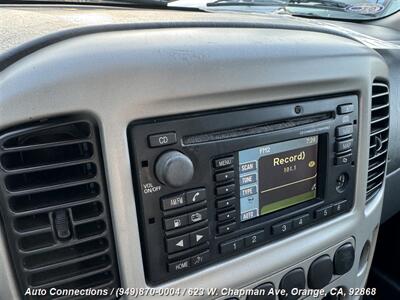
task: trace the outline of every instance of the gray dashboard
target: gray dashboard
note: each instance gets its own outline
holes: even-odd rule
[[[298,266],[308,266],[311,258],[321,253],[332,253],[334,247],[349,240],[356,245],[356,259],[353,268],[344,276],[335,279],[330,286],[363,286],[366,280],[380,221],[383,201],[383,190],[365,204],[368,159],[371,85],[375,78],[388,79],[390,72],[381,55],[345,34],[307,23],[303,24],[292,18],[249,16],[225,14],[207,14],[188,12],[165,12],[141,10],[86,8],[81,11],[44,7],[41,13],[48,20],[53,19],[52,28],[36,26],[15,26],[24,38],[15,40],[16,32],[12,30],[1,36],[2,53],[0,57],[3,69],[0,73],[0,131],[24,122],[83,112],[93,115],[99,123],[122,287],[147,287],[143,268],[138,223],[126,131],[129,123],[136,120],[194,112],[349,92],[357,93],[359,97],[359,137],[355,205],[351,212],[325,223],[238,257],[156,287],[196,287],[237,288],[254,286],[263,279],[277,282],[285,270]],[[0,233],[0,299],[18,299],[18,294],[3,232]],[[17,23],[20,15],[34,16],[37,12],[27,8],[0,8],[0,18],[6,17]],[[74,35],[71,31],[54,33],[67,27],[75,29],[87,25],[97,25]],[[372,249],[365,260],[360,259],[364,243],[370,243]],[[49,41],[43,36],[51,33],[54,38]],[[68,24],[58,23],[60,19],[68,20]],[[389,164],[394,173],[397,167]],[[91,15],[92,21],[84,18]],[[6,26],[1,25],[2,34]],[[196,299],[207,299],[205,295]]]

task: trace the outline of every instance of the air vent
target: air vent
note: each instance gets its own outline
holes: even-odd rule
[[[111,289],[120,286],[106,189],[96,127],[91,119],[66,119],[42,122],[10,131],[0,136],[0,207],[11,254],[22,294],[29,288],[42,289],[58,288],[63,289]],[[86,299],[91,297],[56,295],[48,296],[39,299]],[[36,299],[35,295],[23,299]],[[113,299],[111,296],[103,299]]]
[[[380,82],[374,82],[372,88],[371,124],[370,129],[369,165],[368,166],[367,197],[367,201],[373,197],[380,189],[382,187],[385,175],[389,134],[389,89],[387,84]]]

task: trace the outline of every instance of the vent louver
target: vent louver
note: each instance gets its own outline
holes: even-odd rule
[[[370,131],[369,163],[368,168],[367,195],[367,201],[370,199],[379,191],[383,184],[385,175],[388,146],[389,134],[389,89],[387,84],[380,82],[374,82],[372,86],[371,120]]]
[[[96,125],[91,119],[58,119],[20,128],[0,136],[0,194],[1,214],[21,291],[24,294],[27,288],[42,289],[58,288],[63,289],[110,289],[120,286],[106,190]],[[59,296],[63,299],[87,299],[89,296]],[[40,298],[58,299],[55,295]],[[23,299],[37,299],[33,296]],[[109,300],[113,297],[102,297]]]

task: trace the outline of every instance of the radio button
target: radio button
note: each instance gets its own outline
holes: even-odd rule
[[[218,214],[217,216],[217,220],[220,222],[223,222],[231,219],[235,217],[236,210],[232,210],[230,211]]]
[[[179,194],[165,197],[161,199],[162,207],[163,210],[168,210],[178,208],[186,205],[186,202],[185,193],[181,193]]]
[[[174,132],[170,132],[166,133],[158,134],[154,135],[150,135],[148,138],[149,146],[153,148],[154,147],[160,147],[168,145],[175,144],[177,141],[176,133]]]
[[[310,214],[307,214],[300,216],[293,219],[293,228],[298,228],[304,226],[309,223],[310,223],[311,219]]]
[[[324,218],[329,216],[332,215],[332,205],[316,210],[315,213],[315,218],[318,219]]]
[[[257,186],[253,185],[255,186],[249,186],[251,187],[244,188],[240,190],[240,197],[243,198],[251,196],[255,194],[257,194]]]
[[[251,184],[256,182],[257,180],[256,174],[250,174],[248,175],[247,175],[240,177],[240,185],[246,185]]]
[[[350,103],[351,104],[347,104],[339,105],[337,108],[338,115],[339,114],[348,114],[354,111],[354,105]]]
[[[282,234],[288,232],[292,229],[292,221],[290,220],[272,226],[272,233],[275,235]]]
[[[168,271],[171,272],[180,272],[186,270],[190,268],[190,258],[187,258],[176,262],[170,263],[168,265]]]
[[[182,215],[180,216],[179,216],[167,219],[164,219],[164,226],[165,230],[170,230],[180,228],[184,226],[188,225],[188,215]]]
[[[190,213],[188,214],[188,218],[189,224],[192,224],[200,222],[206,219],[207,219],[207,210],[205,207],[204,209]]]
[[[229,185],[221,186],[216,188],[216,192],[217,196],[220,196],[230,194],[234,192],[235,188],[235,184],[231,184]]]
[[[234,157],[232,156],[228,156],[230,157],[226,157],[217,159],[214,160],[214,167],[217,169],[229,167],[233,166],[234,161]]]
[[[336,137],[341,137],[345,136],[350,135],[353,133],[353,125],[349,124],[351,125],[345,125],[337,127],[336,128]]]
[[[240,173],[245,173],[255,171],[257,168],[255,160],[250,162],[242,163],[239,167]]]
[[[239,239],[235,240],[223,243],[220,244],[220,252],[221,254],[232,253],[237,251],[243,248],[244,242],[244,240],[242,239]]]
[[[221,182],[233,179],[234,177],[234,171],[232,170],[233,171],[222,172],[224,173],[219,173],[215,174],[215,179],[217,182]]]
[[[237,224],[236,222],[232,222],[227,224],[218,226],[217,230],[218,232],[218,234],[226,234],[232,232],[236,229]]]
[[[264,239],[264,230],[260,230],[262,231],[259,231],[247,236],[244,239],[246,248],[251,246],[259,243],[263,241]]]
[[[210,251],[208,250],[205,251],[191,257],[191,266],[194,267],[198,265],[204,264],[205,263],[210,260]]]
[[[168,253],[172,253],[184,250],[188,248],[189,248],[189,243],[190,239],[189,238],[189,234],[185,234],[187,235],[184,235],[172,238],[166,240],[167,247],[167,251]]]
[[[193,204],[199,202],[206,200],[206,189],[204,188],[199,188],[201,189],[197,189],[186,192],[186,199],[187,205]]]
[[[217,201],[216,205],[218,209],[226,208],[231,206],[235,203],[236,199],[233,197],[231,198],[225,199]]]
[[[345,200],[341,201],[337,203],[333,204],[333,214],[337,214],[343,211],[345,208],[347,201],[348,200]]]
[[[190,246],[193,247],[194,247],[203,243],[209,240],[209,232],[208,227],[201,229],[194,232],[190,233]]]
[[[349,164],[351,162],[352,158],[352,153],[347,154],[342,156],[339,156],[335,158],[335,165],[342,165]]]
[[[342,152],[351,149],[353,146],[353,139],[350,139],[342,141],[337,141],[335,146],[336,148],[336,152]]]

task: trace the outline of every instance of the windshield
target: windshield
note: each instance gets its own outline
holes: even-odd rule
[[[169,2],[168,7],[190,7],[210,11],[234,11],[241,12],[264,13],[287,14],[298,16],[304,16],[334,19],[363,20],[370,20],[384,17],[392,14],[400,10],[400,0],[347,0],[342,1],[328,0],[214,0],[210,1],[204,0],[175,0]]]
[[[179,9],[186,8],[211,12],[219,11],[245,13],[274,14],[283,14],[304,17],[359,21],[379,19],[390,15],[400,10],[400,0],[345,0],[341,1],[337,0],[0,0],[0,3],[41,3],[86,4],[113,5],[133,7],[147,7]]]

